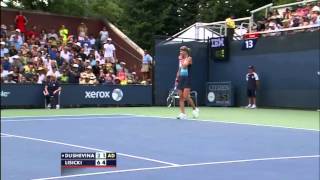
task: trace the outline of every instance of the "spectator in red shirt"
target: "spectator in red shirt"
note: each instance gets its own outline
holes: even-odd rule
[[[19,11],[19,13],[15,18],[16,28],[20,30],[21,33],[25,33],[26,31],[26,25],[28,22],[27,18],[22,14],[22,11]]]
[[[27,31],[26,34],[27,39],[35,39],[40,37],[40,34],[37,29],[37,26],[33,26],[31,30]]]

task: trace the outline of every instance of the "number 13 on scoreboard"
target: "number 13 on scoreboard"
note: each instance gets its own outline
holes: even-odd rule
[[[245,39],[243,43],[242,48],[243,50],[247,50],[254,49],[257,43],[257,39]]]

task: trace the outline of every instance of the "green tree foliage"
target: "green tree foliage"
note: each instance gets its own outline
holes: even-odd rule
[[[167,29],[165,25],[168,25],[166,21],[172,16],[173,20],[170,25],[173,25],[173,23],[178,23],[180,22],[171,15],[175,14],[170,15],[170,13],[174,13],[174,7],[170,3],[170,1],[146,0],[122,0],[122,6],[124,13],[121,18],[120,23],[118,24],[125,33],[130,37],[138,44],[142,47],[149,49],[151,49],[153,42],[153,37],[154,35],[166,33],[165,29]]]
[[[297,0],[275,0],[273,3],[276,5],[286,4],[291,3],[297,2]]]

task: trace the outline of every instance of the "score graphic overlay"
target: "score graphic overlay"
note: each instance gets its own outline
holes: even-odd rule
[[[115,152],[64,152],[62,153],[61,154],[61,168],[109,168],[116,167],[117,163],[117,159],[116,154]]]

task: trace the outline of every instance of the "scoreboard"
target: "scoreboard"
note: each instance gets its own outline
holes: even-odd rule
[[[209,51],[210,58],[216,61],[225,61],[229,59],[229,43],[227,38],[225,37],[216,37],[208,39],[208,46],[210,50]]]
[[[115,152],[65,152],[61,153],[61,168],[105,168],[116,167],[117,163],[117,157]]]
[[[207,94],[207,98],[206,105],[209,106],[220,106],[224,107],[229,106],[234,106],[234,91],[231,82],[207,82],[207,86],[206,90]]]

